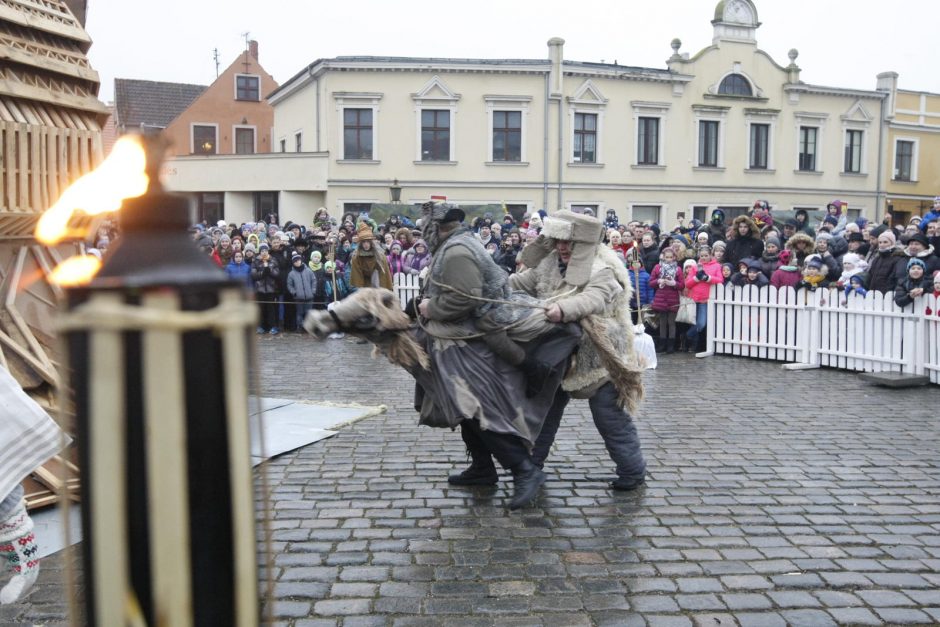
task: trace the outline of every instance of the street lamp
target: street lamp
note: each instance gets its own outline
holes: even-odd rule
[[[401,197],[401,191],[402,189],[396,177],[389,189],[392,203],[400,203]]]

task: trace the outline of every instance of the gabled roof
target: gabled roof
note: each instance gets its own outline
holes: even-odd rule
[[[206,90],[207,86],[187,84],[130,79],[115,79],[115,108],[118,127],[126,130],[132,128],[164,128],[181,113]]]

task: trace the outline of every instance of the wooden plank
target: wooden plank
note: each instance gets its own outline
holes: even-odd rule
[[[884,344],[884,340],[886,333],[886,327],[884,319],[879,316],[871,316],[873,323],[872,348],[871,352],[872,358],[872,367],[871,371],[880,372],[884,370],[883,363],[880,358],[884,355],[885,348]],[[884,294],[880,292],[875,291],[871,304],[871,311],[884,311]]]
[[[58,198],[60,194],[59,189],[59,173],[58,160],[57,139],[59,134],[59,130],[54,128],[46,128],[46,158],[45,162],[47,171],[48,201],[48,206],[51,207]]]
[[[768,359],[768,353],[766,346],[767,342],[767,328],[769,324],[770,314],[772,307],[761,306],[759,310],[757,323],[758,327],[757,331],[758,335],[758,348],[757,357],[761,359]],[[757,294],[758,300],[761,305],[765,305],[769,303],[770,291],[772,289],[769,285],[758,289]]]
[[[16,307],[16,298],[20,288],[20,284],[28,251],[28,247],[21,247],[17,252],[15,265],[6,287],[3,305],[7,313],[11,317],[31,352],[44,366],[49,372],[55,372],[46,352],[36,339],[25,320]]]
[[[857,304],[857,296],[854,292],[849,294],[846,300],[845,332],[846,338],[846,351],[854,355],[857,351],[856,344],[856,339],[858,335],[858,329],[857,318],[853,312]],[[854,356],[847,359],[846,368],[852,370],[856,370],[856,360]]]
[[[28,137],[27,132],[28,126],[25,124],[17,124],[17,171],[18,175],[17,180],[17,204],[13,209],[17,211],[30,211],[29,196],[29,174],[30,164],[28,160]]]
[[[39,211],[44,211],[49,208],[49,197],[48,182],[49,176],[47,167],[48,159],[47,151],[48,151],[47,139],[48,133],[48,128],[44,126],[39,126],[34,132],[37,136],[38,151],[35,156],[39,169],[37,175],[39,179],[39,190],[38,203]]]
[[[780,330],[778,324],[778,315],[783,313],[776,308],[769,308],[767,312],[766,338],[768,345],[778,344],[778,335]],[[767,294],[768,302],[780,304],[778,292],[777,288],[773,286],[767,286]],[[778,351],[777,347],[769,347],[767,350],[767,358],[771,360],[779,360]]]
[[[3,148],[4,151],[3,160],[5,164],[5,174],[3,182],[4,186],[4,205],[3,209],[6,211],[14,211],[16,206],[16,161],[15,157],[16,133],[16,125],[12,123],[4,123],[4,136],[5,138]]]
[[[743,289],[739,286],[733,286],[733,297],[734,301],[733,316],[733,326],[731,338],[738,340],[744,340],[743,327],[743,321],[744,317],[742,309]],[[742,354],[742,345],[735,343],[732,348],[732,354],[739,356]]]
[[[44,211],[45,207],[42,206],[41,195],[41,185],[43,173],[40,146],[40,131],[38,126],[33,126],[30,130],[28,138],[29,148],[28,166],[29,170],[29,188],[30,196],[28,206],[30,211],[38,213]]]
[[[906,338],[905,328],[909,326],[905,320],[901,318],[889,318],[891,331],[890,339],[890,343],[886,348],[886,354],[892,358],[901,360],[903,362],[907,361],[906,351],[912,350],[914,341],[913,332],[913,328],[910,329],[910,336]],[[885,298],[884,306],[885,312],[896,312],[898,313],[907,312],[913,313],[913,304],[903,308],[898,307],[893,301],[893,297]],[[893,371],[901,371],[902,367],[893,364],[888,367]]]

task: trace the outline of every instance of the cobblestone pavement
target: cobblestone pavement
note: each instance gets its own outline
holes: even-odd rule
[[[275,459],[269,466],[273,513],[273,610],[277,624],[298,626],[429,625],[552,625],[749,626],[859,624],[940,624],[940,431],[937,387],[890,391],[861,383],[855,374],[829,370],[785,372],[775,363],[720,357],[698,360],[686,354],[663,356],[658,370],[646,373],[647,395],[638,423],[649,467],[648,487],[626,495],[605,488],[614,471],[584,400],[571,403],[546,468],[550,476],[537,506],[514,513],[505,508],[512,485],[506,476],[497,488],[452,489],[445,477],[466,464],[459,433],[416,426],[410,379],[403,371],[369,357],[370,347],[347,339],[318,343],[306,337],[287,335],[259,341],[263,396],[387,405],[388,412],[345,427],[337,436]],[[48,560],[36,591],[25,604],[0,609],[0,622],[61,620],[63,596],[58,556]]]

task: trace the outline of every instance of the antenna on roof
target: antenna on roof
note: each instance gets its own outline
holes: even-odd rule
[[[219,73],[219,53],[217,48],[213,48],[213,57],[215,64],[216,72],[216,76],[218,79]]]
[[[251,65],[250,56],[250,32],[247,31],[240,34],[245,38],[245,59],[243,63],[246,74],[250,69]]]

